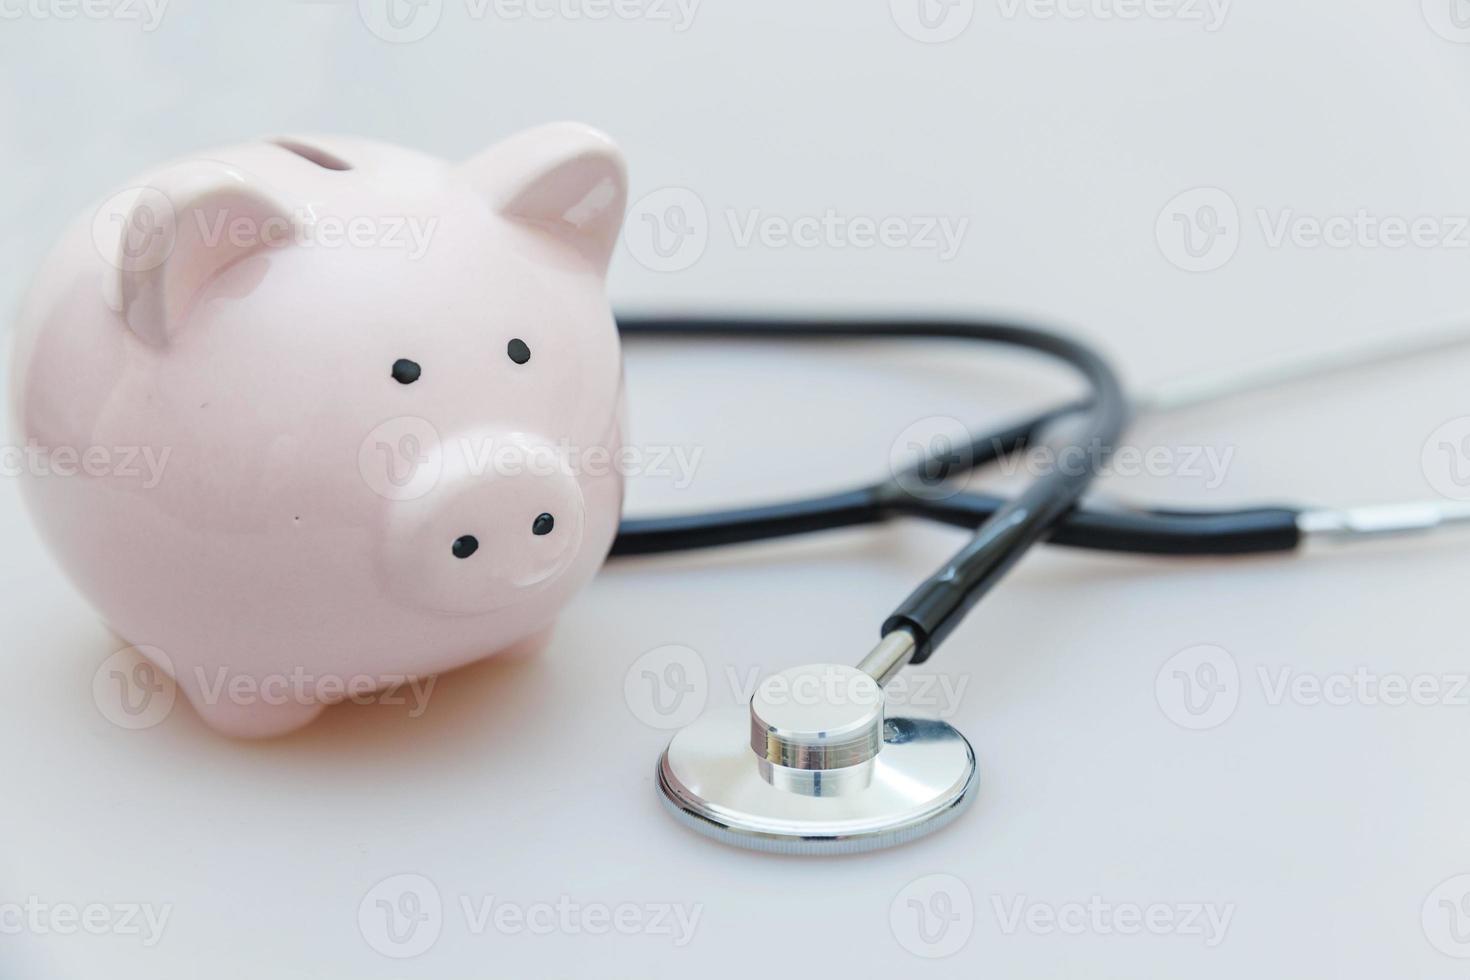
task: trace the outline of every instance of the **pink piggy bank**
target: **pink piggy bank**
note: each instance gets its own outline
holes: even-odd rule
[[[605,292],[605,274],[626,205],[626,173],[619,152],[604,135],[578,124],[554,124],[519,133],[460,166],[389,145],[348,138],[264,141],[219,149],[146,175],[77,222],[42,268],[21,313],[14,362],[14,410],[27,458],[25,496],[40,531],[71,578],[114,631],[168,672],[211,728],[238,736],[270,736],[304,726],[329,703],[444,671],[506,649],[534,645],[606,556],[619,522],[623,486],[617,467],[624,415],[619,341]]]

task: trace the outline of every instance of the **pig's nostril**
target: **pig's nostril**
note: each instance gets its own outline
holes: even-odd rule
[[[532,529],[534,535],[543,536],[550,533],[554,529],[555,519],[550,513],[542,513],[534,520]]]
[[[459,559],[465,559],[470,557],[478,550],[479,544],[477,538],[472,535],[464,535],[455,540],[452,547],[452,554]]]

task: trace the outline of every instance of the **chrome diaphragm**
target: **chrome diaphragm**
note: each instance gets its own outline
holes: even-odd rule
[[[952,820],[974,799],[978,779],[973,751],[966,739],[945,721],[885,713],[883,688],[872,674],[851,666],[820,664],[794,668],[764,679],[747,707],[711,712],[676,734],[658,762],[658,787],[674,817],[701,834],[744,848],[781,853],[854,853],[896,845],[937,830]]]

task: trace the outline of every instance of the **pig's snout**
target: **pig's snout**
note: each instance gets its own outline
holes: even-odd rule
[[[520,598],[551,583],[573,560],[582,544],[586,510],[573,458],[544,438],[521,432],[476,434],[446,439],[434,449],[439,458],[427,461],[439,471],[433,486],[418,498],[388,502],[384,569],[392,594],[410,605],[449,613],[476,614],[512,605]]]

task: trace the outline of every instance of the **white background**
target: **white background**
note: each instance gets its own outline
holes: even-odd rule
[[[119,648],[43,552],[6,478],[0,481],[0,905],[144,905],[171,913],[161,938],[0,932],[0,976],[126,978],[847,975],[1220,977],[1461,976],[1469,854],[1464,572],[1463,537],[1319,550],[1285,559],[1170,561],[1039,551],[969,618],[932,665],[964,693],[940,705],[974,742],[985,780],[976,807],[938,836],[878,855],[815,861],[746,854],[691,835],[660,812],[650,778],[666,733],[648,723],[638,658],[669,643],[690,647],[707,680],[694,694],[712,706],[736,700],[729,678],[815,660],[856,661],[889,607],[963,539],[957,532],[908,525],[610,568],[569,609],[544,657],[484,664],[442,678],[421,718],[394,706],[341,706],[298,736],[245,745],[211,735],[182,703],[160,725],[134,733],[110,724],[91,695],[94,672]],[[685,187],[706,211],[675,271],[656,272],[620,247],[610,286],[619,308],[1015,311],[1068,325],[1108,349],[1134,384],[1453,324],[1466,313],[1467,240],[1454,218],[1470,214],[1469,32],[1453,27],[1453,2],[1236,0],[1217,24],[1206,5],[1157,3],[1140,19],[1128,0],[1046,5],[994,0],[932,8],[949,42],[926,42],[906,0],[704,0],[686,25],[673,5],[598,20],[574,3],[546,17],[446,0],[435,29],[413,44],[376,37],[352,2],[172,2],[154,31],[121,15],[63,20],[67,0],[0,0],[0,299],[8,311],[60,225],[140,168],[192,150],[280,132],[350,132],[462,158],[523,125],[579,117],[613,133],[631,160],[634,197]],[[648,476],[631,485],[630,512],[689,509],[826,489],[881,475],[892,443],[916,419],[951,414],[980,426],[1068,395],[1066,384],[1026,360],[929,347],[709,349],[663,344],[628,351],[634,441],[703,449],[692,486]],[[1222,484],[1184,473],[1109,479],[1109,494],[1202,507],[1277,500],[1337,504],[1434,496],[1451,471],[1430,435],[1470,411],[1465,354],[1446,354],[1139,424],[1136,444],[1233,452]],[[967,221],[953,258],[919,247],[741,244],[732,228],[756,214],[787,223],[829,211],[844,218]],[[460,905],[491,899],[518,907],[680,906],[699,915],[689,943],[664,934],[474,931]],[[1272,245],[1274,222],[1358,214],[1433,219],[1451,241],[1407,247]],[[438,938],[417,959],[388,959],[372,923],[379,883],[400,873],[424,876],[444,903]],[[1016,904],[1038,916],[1091,902],[1119,910],[1160,905],[1178,921],[1197,902],[1231,915],[1224,936],[1119,934],[1108,917],[1067,932],[1009,921]],[[1324,679],[1362,667],[1376,677],[1429,678],[1442,703],[1400,707],[1356,696],[1340,706],[1272,696],[1282,673]],[[1186,272],[1170,201],[1198,187],[1217,188],[1238,211],[1210,271]],[[1173,669],[1219,666],[1235,710],[1187,731]],[[944,909],[957,917],[920,935],[914,907]],[[634,205],[630,227],[670,216]]]

